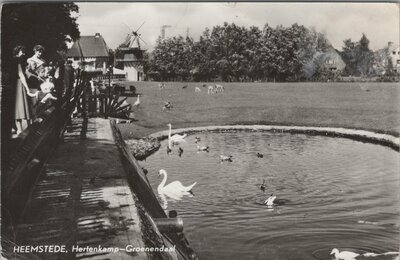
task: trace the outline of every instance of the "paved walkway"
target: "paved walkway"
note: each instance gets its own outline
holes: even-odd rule
[[[149,233],[149,224],[151,232],[159,235],[148,216],[135,196],[131,193],[120,158],[120,154],[114,142],[109,121],[102,119],[89,119],[86,135],[86,139],[81,139],[82,125],[81,119],[76,119],[64,136],[64,142],[59,145],[45,168],[45,175],[38,183],[24,212],[21,223],[15,228],[16,244],[21,245],[52,245],[65,246],[65,253],[15,253],[15,257],[20,259],[147,259],[153,253],[137,252],[128,252],[131,248],[146,247],[146,240],[143,235],[144,227]],[[176,259],[176,254],[168,254],[168,259]],[[104,248],[108,250],[113,252],[105,252]]]

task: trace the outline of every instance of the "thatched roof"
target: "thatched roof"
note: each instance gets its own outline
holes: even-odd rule
[[[100,34],[97,34],[93,36],[81,36],[81,38],[75,42],[71,49],[69,49],[67,56],[70,57],[83,57],[87,58],[108,57],[109,55],[109,50],[106,43],[104,39]]]

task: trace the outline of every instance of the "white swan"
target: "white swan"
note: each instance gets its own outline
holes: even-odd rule
[[[133,107],[139,107],[140,103],[140,95],[137,95],[137,100],[134,102]]]
[[[334,255],[335,259],[340,260],[353,260],[361,254],[353,253],[355,252],[346,251],[338,252],[340,251],[336,248],[335,248],[331,251],[330,255]]]
[[[184,138],[188,135],[186,134],[181,135],[177,134],[176,134],[172,136],[171,137],[172,131],[172,126],[171,124],[167,124],[169,127],[169,131],[168,136],[169,144],[173,145],[176,144],[183,143],[181,142],[186,142],[186,140]]]
[[[274,204],[274,202],[277,197],[272,194],[271,195],[271,196],[267,198],[267,200],[263,203],[268,206],[273,206]]]
[[[159,175],[164,175],[164,177],[162,181],[159,185],[157,189],[158,193],[167,195],[172,198],[180,200],[179,199],[184,195],[190,195],[191,189],[195,186],[197,182],[195,182],[192,184],[188,186],[183,186],[181,182],[180,181],[176,181],[172,182],[167,185],[165,185],[167,178],[167,173],[164,169],[160,169],[162,170],[159,170]]]

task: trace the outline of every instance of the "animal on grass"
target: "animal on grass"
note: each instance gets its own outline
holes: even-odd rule
[[[178,154],[180,158],[183,153],[183,149],[180,147],[179,146],[178,153]]]
[[[196,87],[195,90],[196,93],[201,92],[201,89],[198,87]]]
[[[166,110],[171,110],[173,107],[172,103],[168,101],[167,100],[164,104],[163,108],[161,109]]]
[[[232,162],[233,155],[232,157],[232,155],[225,156],[227,155],[220,155],[220,158],[221,162],[226,161]]]
[[[160,90],[165,88],[165,84],[162,82],[163,83],[159,83],[158,86]]]
[[[216,93],[216,89],[215,86],[211,85],[208,85],[207,90],[208,88],[207,94],[211,95],[209,94],[215,94]]]
[[[223,92],[224,90],[224,86],[219,84],[215,84],[215,91],[218,92]]]
[[[197,143],[201,141],[200,137],[195,137],[195,143]]]
[[[200,151],[204,151],[209,152],[209,146],[201,146],[197,145],[197,150]]]
[[[262,154],[258,152],[257,153],[257,157],[259,158],[263,158],[263,154]]]
[[[167,124],[167,125],[169,128],[168,136],[168,140],[171,145],[174,145],[179,144],[183,142],[186,142],[185,137],[186,139],[187,134],[183,134],[183,135],[178,134],[172,135],[172,126],[171,124]]]
[[[170,197],[175,199],[179,199],[184,195],[192,195],[191,191],[196,184],[198,182],[195,182],[192,184],[188,186],[184,186],[180,181],[175,181],[170,183],[166,185],[167,177],[167,171],[163,169],[162,169],[160,170],[159,171],[159,176],[164,176],[162,181],[161,182],[158,186],[157,190],[159,194],[164,194]]]
[[[189,86],[187,85],[183,85],[182,88],[185,89]]]
[[[167,154],[171,153],[172,151],[171,147],[170,146],[169,144],[167,147]]]

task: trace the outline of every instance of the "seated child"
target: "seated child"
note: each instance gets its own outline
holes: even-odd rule
[[[57,100],[57,99],[54,95],[53,97],[52,91],[53,91],[55,86],[54,85],[50,80],[47,80],[41,84],[40,87],[41,90],[35,93],[37,98],[39,102],[44,104],[51,100]]]

